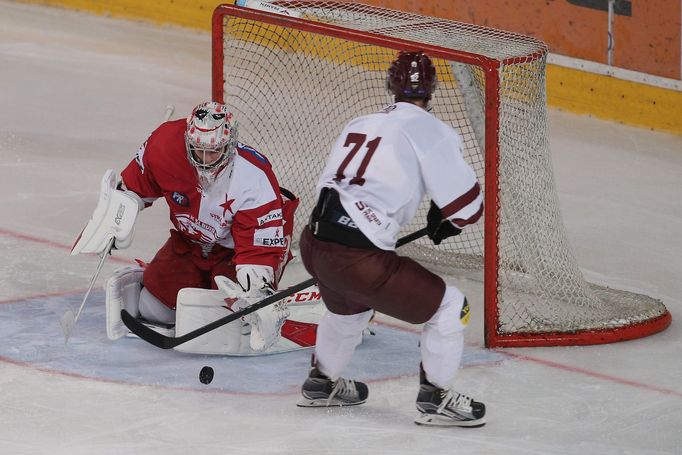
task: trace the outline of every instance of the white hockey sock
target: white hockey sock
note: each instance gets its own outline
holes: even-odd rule
[[[464,296],[457,288],[447,285],[443,300],[438,310],[428,322],[424,325],[421,336],[421,347],[422,365],[428,381],[440,388],[448,389],[452,386],[461,362],[464,341],[463,331],[469,321],[469,309]]]
[[[318,326],[315,353],[318,370],[333,380],[337,380],[349,362],[357,346],[362,340],[362,334],[374,312],[370,311],[352,315],[340,315],[325,311]]]

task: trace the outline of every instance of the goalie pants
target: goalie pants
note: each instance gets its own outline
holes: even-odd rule
[[[184,239],[178,231],[171,229],[169,238],[145,269],[143,276],[143,282],[148,291],[170,309],[175,309],[177,294],[180,289],[188,287],[194,288],[217,289],[213,278],[218,275],[224,275],[232,280],[236,280],[236,273],[235,266],[232,262],[233,250],[216,245],[206,258],[202,256],[201,247]]]

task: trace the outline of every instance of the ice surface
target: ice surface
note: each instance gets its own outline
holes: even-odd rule
[[[94,293],[65,348],[57,319],[70,306],[76,310],[98,261],[94,256],[68,257],[70,246],[96,205],[99,181],[106,168],[121,169],[164,115],[167,104],[176,106],[176,119],[210,96],[210,37],[205,33],[165,28],[0,0],[0,258],[0,453],[5,454],[299,454],[679,454],[682,443],[682,298],[682,138],[554,111],[550,113],[551,142],[559,194],[568,234],[579,262],[591,281],[661,297],[674,316],[670,329],[649,338],[604,346],[483,350],[480,283],[469,277],[449,278],[470,296],[474,313],[457,388],[487,403],[489,424],[480,429],[439,429],[414,426],[418,352],[415,329],[383,318],[376,337],[366,340],[353,360],[350,373],[370,383],[370,400],[362,407],[334,410],[296,408],[298,385],[306,375],[307,352],[251,359],[227,359],[162,351],[130,338],[111,343],[105,338],[101,285]],[[132,249],[118,252],[105,264],[99,284],[118,267],[138,257],[149,260],[168,235],[167,210],[162,203],[143,213]],[[199,384],[198,373],[203,365],[213,366],[217,375],[210,385]]]

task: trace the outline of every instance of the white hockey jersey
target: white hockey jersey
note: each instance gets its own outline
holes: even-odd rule
[[[441,208],[442,215],[460,228],[477,221],[483,212],[483,199],[476,175],[463,158],[460,137],[452,128],[425,110],[411,103],[399,102],[373,114],[356,118],[348,123],[332,148],[325,167],[317,185],[318,194],[324,186],[338,190],[341,203],[360,230],[378,247],[385,250],[394,250],[399,230],[411,221],[426,194]]]

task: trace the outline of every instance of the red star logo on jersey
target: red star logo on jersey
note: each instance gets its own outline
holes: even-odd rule
[[[234,199],[229,199],[229,201],[226,193],[225,198],[225,202],[219,206],[223,208],[223,218],[225,218],[225,213],[229,210],[232,215],[233,213],[231,206],[234,201]]]

